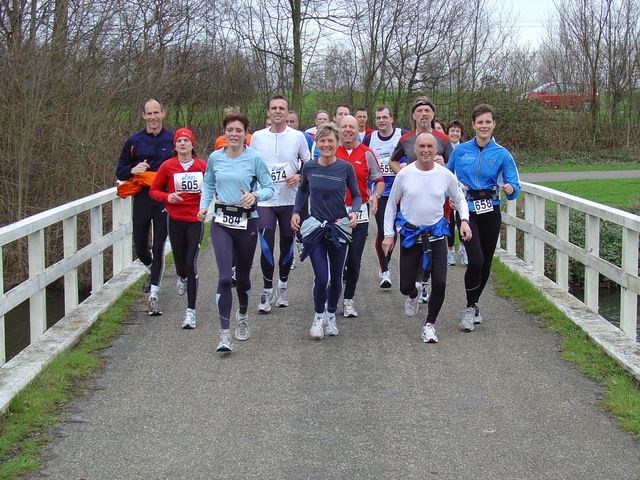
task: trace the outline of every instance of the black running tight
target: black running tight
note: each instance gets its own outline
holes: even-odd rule
[[[492,260],[494,255],[501,226],[501,214],[499,205],[494,205],[494,211],[478,215],[474,212],[470,212],[470,225],[472,232],[472,239],[464,242],[468,257],[468,264],[465,276],[465,285],[467,300],[467,308],[477,303],[482,292],[489,278]]]
[[[176,272],[179,277],[187,279],[187,308],[196,309],[196,303],[198,286],[197,259],[199,251],[199,247],[202,240],[204,230],[202,222],[190,222],[175,220],[168,216],[168,229],[175,265]]]
[[[133,229],[133,237],[136,255],[142,263],[151,269],[151,284],[159,286],[164,267],[164,247],[167,236],[167,215],[164,209],[164,203],[154,200],[149,197],[149,187],[144,187],[141,191],[134,196],[133,201],[133,213],[132,217]],[[149,234],[151,227],[153,223],[153,236],[151,250],[149,247]]]
[[[431,279],[431,293],[428,306],[427,323],[435,323],[445,297],[447,266],[446,262],[448,249],[445,237],[430,242],[431,252],[430,264],[427,269]],[[400,282],[399,287],[402,294],[414,298],[419,294],[416,284],[416,279],[422,274],[423,256],[422,243],[415,243],[409,248],[402,246],[404,237],[400,235],[400,245],[399,264]]]

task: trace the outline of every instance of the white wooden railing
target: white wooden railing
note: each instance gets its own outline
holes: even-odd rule
[[[517,250],[517,230],[524,232],[524,248],[520,257],[538,273],[544,274],[544,256],[545,244],[556,250],[556,275],[555,282],[564,292],[569,292],[569,257],[583,264],[585,269],[584,304],[590,309],[597,313],[599,302],[599,275],[603,275],[621,286],[620,317],[620,329],[632,339],[636,341],[637,331],[637,300],[640,293],[640,279],[638,275],[638,255],[640,224],[640,216],[636,215],[538,185],[523,183],[521,193],[518,199],[507,203],[503,220],[506,225],[505,250],[512,255],[519,256]],[[600,258],[600,224],[603,220],[622,226],[622,256],[619,267]],[[585,214],[585,244],[584,248],[569,242],[571,209]],[[555,204],[557,219],[557,232],[550,232],[545,229],[545,215],[548,202]]]
[[[46,286],[64,277],[64,305],[65,315],[75,309],[79,302],[78,267],[87,261],[91,261],[91,291],[96,292],[104,283],[104,252],[112,246],[112,268],[114,277],[133,261],[132,251],[131,198],[123,199],[117,197],[115,187],[26,218],[16,223],[0,228],[0,366],[6,362],[5,339],[5,314],[28,299],[30,307],[30,341],[33,342],[46,331]],[[28,251],[24,257],[28,259],[28,279],[4,293],[3,281],[6,270],[12,265],[4,265],[2,251],[5,246],[27,236],[26,247]],[[50,265],[45,264],[46,227],[62,223],[63,259]],[[88,211],[90,235],[90,243],[78,250],[78,216]],[[110,221],[111,231],[104,234],[102,226]],[[106,212],[103,206],[110,203],[112,212]]]
[[[30,333],[32,342],[46,331],[46,287],[60,278],[64,277],[65,315],[78,306],[78,267],[87,261],[91,261],[91,287],[93,293],[104,285],[104,251],[113,247],[112,263],[114,276],[133,262],[132,249],[131,198],[123,199],[116,196],[114,187],[0,228],[0,366],[6,362],[4,315],[27,299],[30,304]],[[638,256],[640,217],[629,213],[533,184],[523,183],[522,192],[518,200],[507,202],[503,220],[506,225],[505,245],[508,253],[517,257],[517,230],[524,232],[523,260],[540,273],[544,273],[544,246],[548,245],[556,250],[556,284],[568,293],[569,257],[585,265],[585,305],[597,313],[599,300],[598,277],[601,273],[621,286],[620,329],[635,341],[637,328],[637,298],[640,293],[640,280],[638,276]],[[2,248],[27,236],[28,280],[6,292],[2,291],[5,268],[12,268],[3,264]],[[622,242],[623,250],[620,268],[599,258],[600,242],[599,227],[602,219],[622,226]],[[62,223],[64,259],[50,265],[45,264],[45,242],[46,228],[58,223]],[[569,213],[571,209],[583,212],[586,216],[586,247],[582,248],[569,242]],[[91,243],[78,250],[78,215],[88,212]],[[557,210],[557,232],[545,231],[545,202],[554,202]],[[112,229],[107,234],[103,233],[103,225],[111,221]],[[102,207],[108,203],[112,205],[110,214]]]

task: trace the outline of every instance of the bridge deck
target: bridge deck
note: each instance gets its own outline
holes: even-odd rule
[[[312,270],[309,261],[298,264],[289,281],[290,306],[259,317],[254,311],[261,285],[259,264],[254,261],[251,306],[252,338],[246,342],[236,342],[234,354],[223,356],[215,351],[219,326],[214,305],[216,270],[211,248],[204,249],[199,258],[200,284],[197,330],[180,330],[186,300],[174,293],[175,271],[169,266],[161,291],[164,316],[147,317],[142,293],[124,334],[106,353],[107,365],[94,380],[87,396],[71,402],[45,456],[45,467],[30,478],[147,479],[280,478],[425,478],[454,479],[637,478],[640,471],[639,440],[617,429],[613,420],[597,405],[602,390],[558,357],[555,335],[542,329],[533,317],[518,310],[512,303],[495,295],[491,283],[482,298],[484,321],[473,333],[461,333],[457,327],[464,302],[463,266],[449,268],[447,297],[437,325],[440,344],[423,344],[419,336],[425,310],[412,319],[405,316],[397,283],[389,292],[379,289],[373,242],[375,228],[372,224],[356,299],[358,319],[338,318],[340,336],[316,341],[310,338]]]

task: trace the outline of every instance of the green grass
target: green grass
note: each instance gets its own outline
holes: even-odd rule
[[[640,204],[640,193],[638,189],[640,179],[618,179],[614,180],[576,180],[565,182],[541,182],[540,184],[569,194],[614,207],[626,210],[633,210],[634,206]]]
[[[520,172],[559,171],[639,169],[640,165],[637,152],[622,150],[605,150],[596,149],[586,152],[575,152],[559,150],[549,151],[512,151]]]
[[[607,171],[630,170],[640,170],[640,164],[614,164],[592,165],[573,165],[560,164],[556,165],[532,166],[518,168],[519,172],[524,173],[558,172],[589,171]]]
[[[620,428],[635,435],[640,435],[640,384],[599,347],[592,342],[587,335],[574,324],[525,279],[512,272],[497,259],[494,259],[492,267],[493,273],[499,284],[496,290],[498,294],[513,301],[521,307],[524,312],[534,315],[549,330],[558,334],[561,357],[573,364],[580,371],[601,385],[604,390],[604,398],[599,404],[616,419]]]
[[[140,282],[125,291],[120,298],[93,326],[83,337],[76,347],[57,356],[26,389],[14,398],[5,414],[0,420],[0,480],[9,480],[22,473],[37,470],[40,466],[39,456],[43,448],[49,441],[50,427],[57,423],[61,408],[71,398],[82,394],[83,382],[103,364],[100,351],[108,346],[120,333],[120,325],[127,316],[129,308],[139,296]]]

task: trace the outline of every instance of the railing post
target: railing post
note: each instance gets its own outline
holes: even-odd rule
[[[595,269],[585,266],[585,288],[584,301],[585,305],[594,311],[598,313],[599,305],[599,274]],[[600,231],[599,233],[600,219],[597,217],[589,214],[585,214],[585,249],[588,254],[599,257],[599,247]]]
[[[29,300],[30,312],[30,338],[32,344],[46,329],[46,286],[32,295]],[[28,235],[28,244],[29,274],[30,278],[35,277],[45,269],[45,259],[44,230],[40,229],[35,232]]]
[[[536,194],[534,202],[534,225],[542,230],[545,230],[545,198],[537,195]],[[534,262],[533,266],[535,271],[544,274],[544,242],[541,240],[536,238],[533,242],[534,254]]]
[[[512,255],[516,255],[516,248],[517,230],[514,226],[506,225],[506,251]],[[515,200],[510,201],[506,200],[506,206],[507,214],[515,218],[517,214],[517,201]]]
[[[78,285],[78,272],[76,268],[64,274],[64,307],[65,315],[71,313],[77,306],[79,302]],[[63,254],[64,258],[70,258],[77,250],[77,215],[63,220]]]
[[[127,265],[131,263],[132,258],[131,249],[133,235],[129,234],[124,237],[122,241],[115,243],[113,250],[113,275],[120,273]],[[112,203],[113,219],[112,217],[113,230],[123,229],[127,223],[131,220],[131,196],[124,199],[117,197]]]
[[[635,341],[637,337],[637,294],[627,288],[621,287],[620,322],[620,329]],[[638,273],[638,253],[639,241],[638,232],[632,230],[628,228],[623,228],[622,247],[622,269],[635,277]]]
[[[92,292],[97,291],[104,284],[104,256],[102,252],[91,259],[91,288]],[[103,229],[102,218],[103,210],[101,205],[95,207],[90,210],[90,219],[91,241],[94,242],[98,241],[103,235]]]
[[[5,319],[4,315],[0,315],[0,365],[4,365],[6,361],[5,334]],[[0,244],[0,297],[4,294],[3,253],[2,247]]]
[[[568,292],[569,288],[569,259],[568,255],[559,250],[556,250],[556,283],[564,291]],[[557,216],[556,235],[562,240],[569,241],[569,214],[570,210],[568,206],[557,204]]]
[[[527,223],[534,224],[535,212],[535,197],[533,194],[526,192],[524,202],[524,218]],[[533,267],[534,261],[534,236],[525,232],[524,235],[524,261]]]

